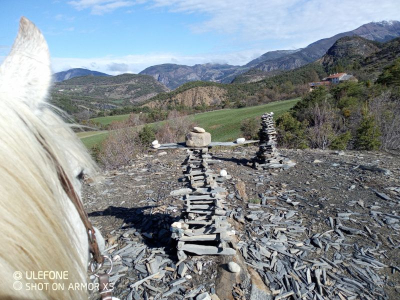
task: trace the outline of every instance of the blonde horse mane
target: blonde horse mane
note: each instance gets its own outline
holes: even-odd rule
[[[51,72],[49,55],[47,45],[39,30],[28,19],[22,18],[18,35],[11,52],[0,67],[0,243],[1,247],[0,256],[0,299],[87,299],[87,293],[85,289],[68,288],[70,283],[87,283],[88,244],[86,232],[75,208],[64,191],[58,176],[57,167],[61,167],[70,181],[74,184],[76,190],[80,190],[80,183],[77,177],[81,171],[88,173],[95,171],[95,166],[81,143],[71,129],[63,121],[45,102],[51,82]],[[63,278],[28,279],[25,274],[38,275],[39,271],[65,272]],[[43,290],[32,290],[32,283],[48,283],[48,288]],[[64,284],[64,288],[60,285],[51,287],[53,283]],[[22,276],[15,275],[17,271],[21,272]]]

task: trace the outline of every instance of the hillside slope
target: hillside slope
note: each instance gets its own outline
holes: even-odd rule
[[[355,75],[358,79],[363,81],[370,80],[375,81],[384,68],[391,64],[396,58],[400,57],[400,38],[393,39],[385,43],[374,42],[357,36],[345,37],[338,40],[318,62],[322,65],[327,73],[342,72],[347,72]]]
[[[383,22],[372,22],[361,26],[354,30],[338,34],[329,38],[319,40],[296,52],[274,59],[262,62],[252,68],[259,71],[256,72],[252,69],[237,78],[234,82],[252,82],[270,76],[270,73],[279,70],[289,70],[294,69],[314,61],[322,57],[337,40],[343,37],[356,35],[369,40],[381,42],[385,42],[400,36],[400,22],[396,21],[387,22]]]
[[[164,85],[156,81],[153,77],[144,75],[126,74],[116,76],[104,77],[89,76],[77,77],[57,83],[53,86],[52,93],[53,103],[70,113],[77,113],[81,108],[95,111],[105,109],[110,109],[139,103],[157,95],[158,93],[170,91]]]
[[[252,105],[301,96],[308,88],[308,82],[319,81],[330,73],[337,72],[345,72],[355,75],[360,81],[370,80],[375,81],[382,70],[400,56],[400,37],[382,44],[356,36],[352,37],[344,37],[338,40],[334,44],[321,59],[292,70],[282,71],[278,74],[256,82],[249,83],[223,84],[200,81],[188,83],[169,93],[162,93],[149,100],[145,105],[154,108],[180,107],[189,105],[193,103],[197,106],[212,106],[227,107]],[[218,89],[218,96],[211,101],[212,97],[216,95]]]

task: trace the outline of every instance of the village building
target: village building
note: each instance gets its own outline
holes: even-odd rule
[[[353,81],[358,82],[357,78],[352,75],[345,73],[334,73],[336,74],[331,74],[331,75],[322,79],[322,81],[318,82],[313,82],[309,83],[310,91],[311,91],[320,86],[328,86],[338,84],[341,82],[346,81]]]

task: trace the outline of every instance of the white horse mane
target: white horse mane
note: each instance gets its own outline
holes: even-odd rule
[[[67,289],[69,283],[87,283],[88,237],[77,211],[66,194],[58,178],[57,167],[61,167],[76,190],[80,192],[80,183],[77,177],[82,171],[89,174],[95,170],[95,166],[84,147],[70,128],[56,115],[45,101],[51,84],[51,71],[48,47],[40,31],[27,18],[22,18],[18,35],[9,55],[0,67],[0,209],[1,213],[0,220],[0,299],[84,299],[88,297],[85,290]],[[26,279],[25,272],[66,271],[68,280]],[[65,289],[28,290],[25,285],[34,282],[65,283]],[[17,271],[22,272],[22,278],[17,280],[13,275]],[[22,284],[22,289],[20,284],[15,285],[16,280]]]

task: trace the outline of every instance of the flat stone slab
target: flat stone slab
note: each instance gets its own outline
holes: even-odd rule
[[[208,147],[221,146],[235,146],[247,144],[257,143],[260,141],[258,140],[247,140],[243,143],[241,143],[239,144],[235,142],[212,142],[208,144]],[[171,149],[184,148],[188,148],[185,143],[167,143],[165,144],[160,144],[160,146],[157,150]]]

